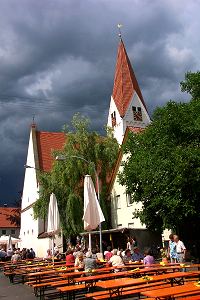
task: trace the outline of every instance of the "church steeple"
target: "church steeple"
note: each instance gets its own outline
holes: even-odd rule
[[[117,58],[114,78],[114,82],[110,105],[109,113],[108,118],[108,126],[113,127],[114,135],[117,140],[121,144],[127,127],[145,128],[150,122],[150,118],[148,114],[146,106],[138,83],[125,48],[125,46],[121,37],[121,31],[120,34],[120,40],[118,48]]]
[[[139,86],[135,75],[133,70],[122,39],[120,37],[120,41],[118,49],[117,59],[114,79],[114,83],[112,95],[121,117],[123,118],[126,112],[134,93],[136,92],[143,104],[146,110],[146,106]]]

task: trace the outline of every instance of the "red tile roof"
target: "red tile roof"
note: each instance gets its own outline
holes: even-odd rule
[[[133,96],[134,92],[136,92],[143,104],[146,110],[146,107],[141,91],[134,73],[128,56],[123,42],[124,41],[120,40],[118,50],[116,66],[114,82],[113,91],[112,95],[119,112],[121,117],[125,117],[124,116],[127,110],[129,104]]]
[[[0,207],[0,228],[18,228],[21,226],[15,225],[17,224],[13,222],[13,221],[16,215],[16,210],[17,210],[16,208]]]
[[[52,132],[36,131],[37,146],[38,150],[39,164],[39,168],[44,171],[47,172],[51,170],[53,162],[52,152],[55,150],[61,150],[63,147],[65,143],[66,139],[66,134],[62,132]]]

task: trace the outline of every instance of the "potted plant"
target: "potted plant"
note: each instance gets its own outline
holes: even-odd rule
[[[167,250],[166,248],[162,248],[161,250],[160,248],[160,252],[163,264],[164,263],[168,263],[168,258],[167,260],[168,255]]]

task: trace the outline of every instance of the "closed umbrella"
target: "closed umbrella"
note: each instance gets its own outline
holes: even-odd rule
[[[48,221],[47,232],[52,234],[52,246],[53,264],[54,262],[54,240],[55,234],[59,232],[60,230],[60,220],[58,208],[57,201],[56,197],[54,193],[53,192],[50,196],[50,199],[48,211]]]
[[[7,246],[7,251],[9,248],[12,252],[13,251],[12,240],[10,234],[8,239]]]
[[[84,229],[88,231],[90,231],[97,228],[101,222],[105,221],[105,219],[99,203],[97,199],[97,198],[93,182],[90,175],[86,175],[84,181],[84,213],[83,217],[84,223]],[[91,235],[89,232],[89,247],[91,250]]]

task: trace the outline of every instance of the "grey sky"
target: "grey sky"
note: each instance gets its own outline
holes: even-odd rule
[[[13,202],[19,197],[18,191],[22,190],[23,180],[23,166],[26,160],[30,124],[34,114],[39,129],[56,131],[61,130],[63,124],[69,122],[74,113],[78,111],[89,116],[94,129],[101,130],[106,121],[112,87],[118,42],[116,23],[123,23],[123,38],[145,100],[150,112],[158,105],[162,105],[171,99],[185,100],[189,97],[180,92],[179,83],[184,77],[184,73],[189,70],[196,71],[200,69],[200,37],[199,33],[200,23],[199,13],[200,9],[200,1],[170,0],[172,1],[128,0],[45,0],[41,1],[29,0],[0,0],[0,136],[1,142],[0,153],[1,157],[0,166],[0,204]]]

